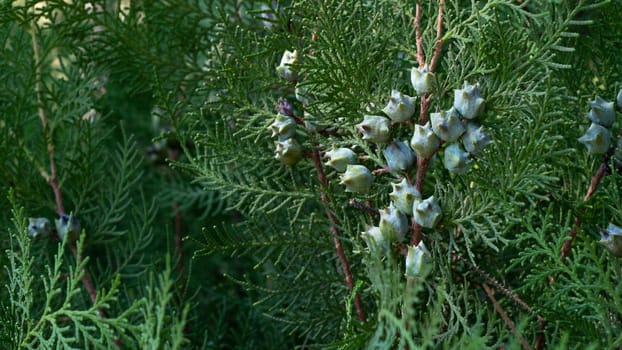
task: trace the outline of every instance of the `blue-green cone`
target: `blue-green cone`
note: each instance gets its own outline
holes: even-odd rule
[[[442,212],[440,207],[435,200],[433,196],[432,196],[424,200],[416,199],[413,204],[413,219],[420,225],[425,228],[433,228],[440,220],[442,216]]]
[[[466,130],[462,138],[462,143],[466,151],[471,154],[476,155],[482,151],[486,146],[492,142],[491,136],[482,129],[484,128],[473,123],[467,123]]]
[[[39,218],[29,218],[28,230],[29,234],[32,238],[42,238],[46,237],[50,235],[52,231],[51,223],[47,218],[41,217]]]
[[[418,245],[414,246],[409,246],[408,251],[405,262],[405,277],[415,277],[419,275],[424,264],[430,261],[431,257],[430,253],[422,240]]]
[[[379,227],[375,226],[370,226],[366,231],[362,233],[362,237],[367,243],[372,253],[377,253],[386,254],[389,250],[389,244],[386,240]]]
[[[362,139],[369,142],[376,143],[385,143],[389,141],[390,137],[390,121],[388,118],[381,116],[375,116],[365,115],[364,120],[360,123],[356,125],[357,130],[362,134]]]
[[[437,135],[433,131],[429,121],[424,125],[415,125],[414,133],[411,139],[410,144],[413,150],[415,150],[417,154],[423,158],[427,159],[431,157],[438,149],[440,145],[440,140]]]
[[[479,90],[479,84],[471,85],[466,82],[465,81],[463,89],[458,89],[454,90],[454,98],[453,107],[466,119],[472,119],[483,113],[485,106],[485,101],[482,97]]]
[[[431,125],[434,132],[439,138],[446,142],[454,142],[465,132],[465,128],[456,110],[453,107],[449,110],[436,113],[431,113],[430,116]]]
[[[409,146],[404,141],[395,140],[390,144],[383,150],[383,154],[385,159],[387,163],[387,166],[391,172],[405,171],[409,169],[414,163],[416,159],[416,155]]]
[[[348,164],[355,164],[357,160],[357,156],[355,152],[348,148],[339,148],[326,152],[326,155],[329,159],[325,164],[332,167],[339,172],[344,172]]]
[[[272,137],[277,137],[281,142],[294,136],[296,132],[296,121],[291,117],[283,115],[279,113],[276,117],[274,122],[267,128],[272,131]]]
[[[394,207],[393,203],[388,207],[379,211],[380,215],[380,219],[379,226],[380,230],[386,239],[390,242],[402,241],[409,229],[409,224],[406,216]]]
[[[412,215],[413,203],[415,199],[420,199],[421,197],[420,193],[413,184],[410,184],[406,178],[403,178],[401,182],[396,184],[392,182],[393,191],[389,195],[395,207],[401,212],[406,215]]]
[[[387,105],[383,108],[383,112],[392,120],[395,122],[403,122],[407,121],[414,115],[416,108],[415,101],[416,103],[416,97],[412,97],[405,95],[400,92],[396,90],[392,90],[391,96]]]
[[[588,114],[588,118],[594,123],[601,125],[608,128],[612,126],[615,120],[614,102],[608,102],[600,97],[601,96],[596,96],[595,100],[589,102],[591,109]]]
[[[282,141],[277,142],[276,146],[275,155],[275,159],[279,160],[283,164],[291,166],[295,164],[302,159],[303,154],[301,145],[293,138],[289,138],[289,139]]]
[[[61,240],[68,238],[69,242],[73,242],[77,240],[79,236],[80,232],[80,224],[76,218],[72,216],[66,214],[62,214],[59,218],[55,220],[55,224],[58,235]]]
[[[444,164],[446,168],[452,173],[458,174],[466,172],[470,164],[469,153],[464,151],[461,146],[457,143],[453,143],[445,148],[444,155]]]
[[[361,165],[356,165],[350,164],[346,166],[346,171],[341,176],[341,180],[340,184],[345,185],[347,192],[352,192],[359,193],[363,194],[368,192],[371,187],[373,180],[373,176],[369,170],[365,166]]]
[[[414,66],[411,70],[411,82],[413,87],[418,95],[423,95],[430,92],[433,84],[434,74],[430,72],[427,65],[424,65],[424,67],[414,68]]]
[[[291,51],[286,50],[283,55],[281,61],[279,65],[276,69],[277,74],[282,78],[289,81],[293,81],[297,79],[297,74],[292,69],[291,65],[296,65],[299,61],[299,56],[297,50]]]
[[[601,237],[599,243],[602,245],[616,257],[621,258],[622,256],[622,228],[619,227],[610,223],[609,222],[608,229],[600,231]]]
[[[584,144],[587,148],[589,153],[594,154],[602,154],[606,153],[611,143],[611,136],[609,130],[602,126],[593,122],[584,135],[577,140]]]

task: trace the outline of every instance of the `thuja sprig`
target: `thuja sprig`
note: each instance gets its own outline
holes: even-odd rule
[[[47,180],[55,196],[56,212],[60,217],[59,226],[57,222],[57,229],[60,238],[69,240],[69,245],[74,258],[78,262],[83,261],[81,256],[82,250],[78,246],[75,240],[70,239],[66,233],[73,229],[71,224],[75,218],[68,216],[67,222],[69,227],[61,225],[67,216],[63,203],[63,195],[58,180],[58,174],[55,159],[55,149],[43,96],[42,58],[40,52],[40,48],[38,40],[39,28],[37,24],[33,21],[31,24],[31,37],[35,70],[35,90],[39,116],[43,130],[49,161],[50,172]],[[90,275],[84,265],[78,264],[81,271],[81,280],[83,285],[93,304],[97,304],[97,291]],[[108,318],[104,310],[101,306],[97,308],[100,318]],[[120,340],[116,338],[115,342],[118,347],[122,348]]]
[[[603,155],[603,159],[598,168],[592,177],[585,195],[582,200],[585,204],[592,197],[597,190],[603,178],[611,174],[612,167],[617,168],[620,161],[618,153],[619,140],[622,140],[622,130],[618,135],[618,142],[613,138],[610,130],[616,119],[616,115],[615,106],[622,111],[622,90],[620,90],[615,101],[609,102],[598,96],[592,101],[587,103],[591,108],[586,117],[592,122],[586,133],[577,140],[584,144],[590,154]],[[569,231],[560,251],[560,256],[562,263],[566,263],[567,259],[570,255],[573,242],[577,235],[581,224],[580,216],[576,216],[571,230]],[[616,226],[610,223],[608,229],[601,231],[601,238],[600,243],[617,256],[616,244],[613,244],[617,241]]]
[[[339,260],[345,280],[345,285],[354,296],[354,304],[359,322],[367,321],[359,290],[355,290],[355,286],[349,262],[340,239],[341,233],[339,220],[331,210],[331,201],[327,191],[329,183],[324,171],[324,165],[322,161],[320,144],[314,138],[314,134],[318,131],[311,121],[305,120],[306,111],[302,117],[294,114],[293,106],[285,99],[280,99],[277,108],[279,112],[274,121],[268,128],[274,137],[278,138],[276,145],[275,158],[285,165],[292,166],[299,162],[304,156],[311,158],[316,172],[320,187],[320,200],[324,209],[335,248],[335,252]],[[282,59],[276,70],[277,74],[282,78],[295,84],[300,77],[296,70],[296,65],[301,61],[297,51],[285,51]],[[354,162],[353,153],[341,150],[329,154],[330,159],[328,165],[344,170],[348,173],[353,165],[348,164]],[[311,149],[305,152],[295,138],[297,124],[306,127],[311,141]],[[297,88],[297,97],[306,109],[308,102],[307,98],[303,96]]]

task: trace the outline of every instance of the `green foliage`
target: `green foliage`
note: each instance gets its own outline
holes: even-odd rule
[[[619,166],[612,151],[606,156],[590,156],[577,140],[589,126],[587,102],[598,95],[611,102],[621,88],[621,1],[546,0],[346,1],[293,0],[287,1],[198,0],[69,2],[22,0],[0,4],[0,182],[0,228],[1,232],[0,348],[257,349],[290,348],[352,349],[425,348],[614,348],[622,345],[621,263],[598,243],[601,231],[610,223],[622,226]],[[444,168],[444,144],[434,158],[406,171],[387,172],[383,145],[362,140],[356,126],[367,115],[381,115],[393,89],[415,97],[409,74],[423,50],[427,64],[437,54],[432,94],[416,98],[417,111],[411,121],[391,125],[391,139],[409,141],[418,120],[452,107],[455,89],[477,82],[487,108],[476,120],[493,139],[465,174],[451,174]],[[425,163],[429,165],[418,186],[423,198],[433,196],[440,204],[443,219],[433,229],[411,224],[403,240],[380,243],[361,233],[378,224],[378,210],[388,207],[390,187],[405,177],[414,183]],[[375,172],[372,187],[365,195],[345,191],[338,172],[323,163],[326,151],[346,146],[358,154],[357,162]],[[276,142],[269,129],[277,113],[291,114],[297,124],[293,138],[302,146],[303,159],[291,167],[274,158]],[[60,240],[54,228],[49,237],[31,238],[28,218],[57,219],[62,212],[78,219],[82,229],[79,241]],[[421,238],[428,250],[419,276],[405,276],[407,247]],[[296,50],[300,59],[291,66],[297,81],[286,81],[275,72],[285,50]],[[592,195],[585,196],[600,165],[606,171]],[[309,102],[295,98],[305,88]],[[618,134],[621,123],[616,120],[610,132]]]

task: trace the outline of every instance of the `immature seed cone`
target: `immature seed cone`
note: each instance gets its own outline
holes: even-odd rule
[[[606,230],[600,230],[601,238],[602,239],[598,242],[602,245],[613,255],[618,258],[622,258],[622,228],[619,227],[610,223],[609,224]]]
[[[415,150],[418,155],[426,159],[431,157],[438,149],[440,145],[440,140],[437,135],[433,131],[429,121],[424,125],[415,125],[414,133],[412,137],[410,142],[410,146]]]
[[[457,112],[453,107],[450,110],[437,113],[431,113],[430,116],[431,125],[434,132],[439,138],[446,142],[454,142],[465,132],[465,128]]]
[[[283,141],[276,142],[275,159],[286,165],[292,166],[301,160],[303,155],[302,148],[298,142],[294,138],[290,138]]]
[[[413,204],[413,218],[417,223],[423,227],[428,228],[433,228],[440,221],[442,214],[441,208],[435,200],[433,196],[432,196],[424,200],[416,199]]]
[[[296,132],[296,121],[291,117],[283,115],[279,113],[276,117],[274,122],[267,128],[272,131],[272,137],[277,137],[281,142],[294,136]]]
[[[281,61],[279,65],[276,69],[277,74],[282,78],[289,81],[293,81],[297,80],[297,75],[292,69],[291,65],[296,65],[299,61],[299,56],[297,50],[291,51],[286,50],[283,55]]]
[[[329,160],[325,164],[332,167],[339,172],[344,172],[349,164],[355,164],[357,160],[357,156],[355,152],[348,148],[339,148],[326,152],[326,156]]]
[[[405,276],[410,277],[415,277],[419,275],[424,264],[429,262],[431,258],[431,254],[426,247],[423,241],[420,241],[418,245],[414,246],[408,246],[408,252],[406,257],[405,266]]]
[[[403,241],[405,235],[409,228],[408,220],[406,216],[394,207],[393,203],[385,209],[380,210],[380,219],[379,226],[380,230],[386,239],[390,242]]]
[[[408,170],[415,162],[416,156],[410,147],[403,141],[395,140],[384,149],[383,152],[384,157],[387,163],[387,166],[391,172],[404,171]]]
[[[362,139],[374,143],[385,143],[389,141],[390,137],[390,121],[388,118],[381,116],[373,116],[365,115],[364,120],[360,123],[356,125],[357,129],[362,135]]]
[[[470,164],[469,153],[464,151],[461,146],[457,143],[453,143],[445,148],[444,157],[444,164],[446,168],[452,173],[458,174],[466,172]]]
[[[591,154],[602,154],[606,153],[611,143],[611,136],[609,130],[602,126],[593,122],[584,135],[577,140],[582,143],[583,143]]]
[[[465,81],[463,89],[458,89],[454,90],[454,100],[453,107],[466,119],[472,119],[483,113],[485,106],[485,101],[482,97],[479,90],[479,84],[471,85],[466,82]]]
[[[402,214],[407,215],[412,215],[413,203],[415,199],[420,199],[421,197],[420,193],[413,184],[410,184],[406,178],[403,178],[401,182],[396,184],[392,182],[393,191],[389,195],[394,205]]]
[[[429,71],[427,64],[423,66],[425,67],[414,68],[414,66],[411,70],[411,82],[413,87],[418,95],[423,95],[430,92],[432,88],[433,84],[434,74]]]
[[[588,114],[588,118],[594,123],[601,125],[607,128],[611,127],[615,121],[615,117],[614,102],[608,102],[600,97],[601,96],[596,96],[595,100],[588,102],[591,108]]]
[[[386,254],[389,250],[389,244],[386,240],[379,227],[375,226],[370,226],[366,231],[362,233],[362,237],[367,243],[372,253],[379,253]]]
[[[365,166],[361,165],[354,165],[350,164],[346,166],[346,171],[341,176],[341,180],[340,184],[345,185],[347,192],[352,192],[359,193],[363,194],[368,192],[371,187],[373,180],[373,176],[369,170]]]
[[[410,119],[414,115],[416,108],[415,101],[416,103],[416,97],[412,97],[405,95],[400,92],[396,90],[392,90],[391,96],[388,103],[383,111],[389,118],[395,122],[404,122]]]
[[[462,143],[466,151],[474,155],[476,155],[482,151],[486,146],[492,142],[491,136],[483,130],[483,126],[479,126],[474,123],[467,123],[466,130],[462,137]]]
[[[80,232],[80,224],[78,220],[74,217],[66,214],[62,214],[59,218],[55,220],[55,224],[58,235],[61,240],[68,238],[69,242],[73,242],[77,240],[79,236]]]
[[[29,218],[28,231],[30,236],[35,239],[48,237],[51,233],[52,228],[49,219],[42,217],[37,218]]]

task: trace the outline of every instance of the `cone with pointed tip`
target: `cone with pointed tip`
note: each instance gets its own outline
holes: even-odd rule
[[[51,223],[48,219],[43,217],[37,218],[29,218],[28,231],[31,237],[35,239],[48,237],[52,231]]]
[[[370,226],[366,231],[362,233],[362,237],[367,243],[372,253],[377,253],[386,254],[389,250],[389,244],[386,240],[379,227],[375,226]]]
[[[594,123],[601,125],[607,128],[611,127],[615,121],[615,117],[614,102],[608,102],[600,97],[601,96],[596,96],[595,100],[588,102],[591,108],[588,114],[588,118]]]
[[[359,193],[363,194],[368,192],[371,187],[373,180],[373,176],[369,170],[365,166],[361,165],[354,165],[350,164],[346,166],[346,171],[341,176],[341,180],[340,184],[345,185],[347,192],[352,192]]]
[[[405,215],[411,215],[412,213],[413,203],[415,199],[420,199],[421,197],[420,193],[413,184],[410,184],[406,178],[403,178],[401,182],[396,184],[392,182],[393,191],[389,195],[395,207],[401,212]]]
[[[440,145],[440,140],[437,135],[433,131],[429,121],[424,125],[415,125],[414,133],[412,137],[410,142],[410,146],[415,150],[418,155],[426,159],[431,157],[438,149]]]
[[[423,227],[428,228],[434,228],[441,218],[442,214],[441,208],[436,201],[433,196],[432,196],[424,200],[416,199],[413,204],[413,218],[417,223]]]
[[[301,145],[293,138],[288,139],[283,141],[276,142],[275,159],[279,160],[283,164],[291,166],[295,164],[302,159],[303,154]]]
[[[455,142],[465,131],[465,127],[460,119],[457,111],[453,107],[447,111],[442,111],[438,113],[431,113],[430,116],[431,125],[434,132],[439,138],[446,142]]]
[[[267,128],[272,131],[272,137],[277,137],[281,142],[294,136],[296,131],[296,121],[291,117],[283,115],[279,113],[276,117],[274,122]]]
[[[606,153],[611,143],[611,136],[609,130],[602,126],[593,122],[584,135],[577,140],[582,143],[583,143],[591,154],[602,154]]]
[[[283,55],[281,61],[279,65],[276,69],[277,74],[282,78],[289,81],[295,81],[297,78],[297,74],[293,71],[291,66],[297,64],[299,61],[299,56],[297,50],[291,51],[286,50]]]
[[[405,235],[409,228],[408,219],[405,215],[395,208],[392,202],[390,206],[379,211],[380,215],[379,227],[386,240],[390,242],[403,241]]]
[[[383,154],[385,159],[387,163],[387,166],[391,172],[405,171],[409,169],[415,162],[416,156],[412,150],[404,141],[395,140],[390,144],[383,150]]]
[[[55,225],[58,235],[61,240],[68,239],[70,243],[77,240],[80,233],[80,224],[76,218],[70,215],[62,214],[59,218],[55,220]]]
[[[444,155],[444,164],[446,168],[452,173],[459,174],[466,172],[470,164],[469,153],[464,151],[461,146],[457,143],[453,143],[445,148]]]
[[[601,238],[599,243],[605,247],[611,254],[618,258],[622,258],[622,228],[619,227],[610,223],[609,224],[606,230],[600,230]]]
[[[466,130],[462,137],[462,143],[466,151],[471,154],[476,155],[482,151],[486,146],[492,142],[490,135],[484,131],[482,126],[479,126],[474,123],[467,123]]]
[[[411,70],[411,82],[413,87],[418,95],[423,95],[430,92],[432,88],[433,84],[434,74],[429,71],[427,64],[422,67],[417,68],[413,67]]]
[[[357,156],[355,152],[348,148],[339,148],[326,152],[326,156],[329,160],[325,164],[332,167],[339,172],[344,172],[348,164],[355,164],[357,160]]]
[[[392,120],[395,122],[403,122],[407,121],[414,115],[416,108],[415,101],[416,103],[416,97],[412,97],[405,95],[400,92],[396,90],[392,90],[391,96],[387,105],[383,108],[383,112]]]
[[[431,258],[431,255],[423,241],[420,241],[418,245],[414,246],[408,246],[408,252],[406,257],[405,266],[405,277],[415,277],[419,275],[424,264],[429,262]]]
[[[362,139],[374,143],[385,143],[389,141],[390,137],[390,121],[388,118],[381,116],[375,116],[365,115],[364,120],[360,123],[356,125],[357,129],[362,135]]]
[[[482,97],[479,90],[479,84],[471,85],[466,82],[465,81],[463,89],[458,89],[454,90],[454,98],[453,107],[466,119],[472,119],[483,113],[485,106],[485,101]]]

